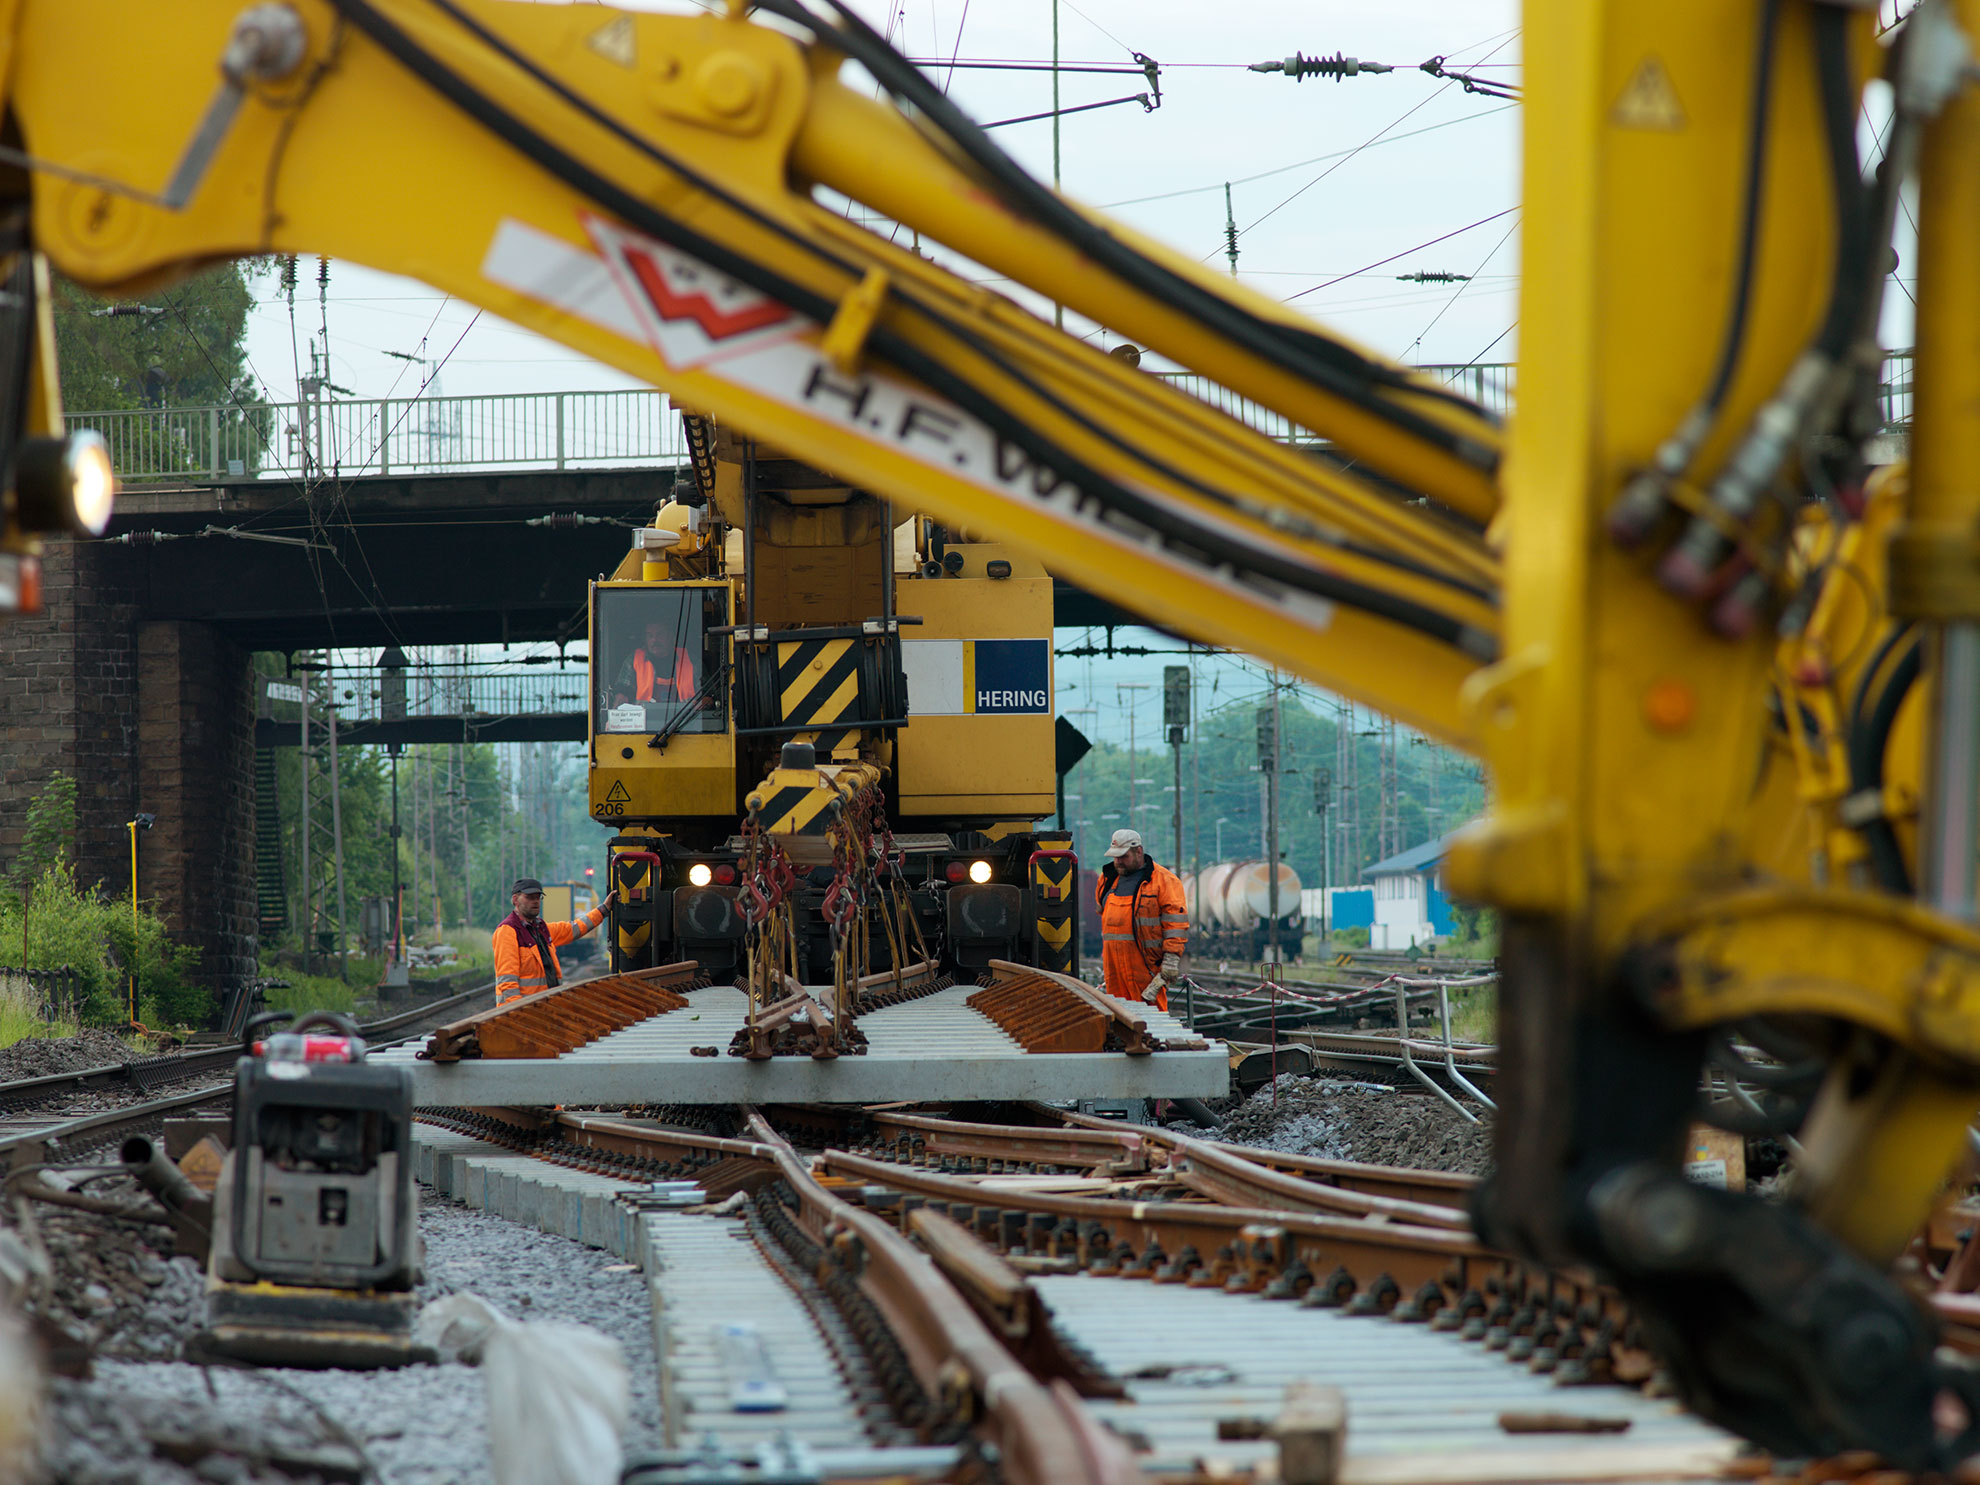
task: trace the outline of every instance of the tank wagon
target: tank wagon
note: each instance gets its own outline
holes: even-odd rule
[[[1261,859],[1216,862],[1195,874],[1183,874],[1184,893],[1191,920],[1190,955],[1198,960],[1218,959],[1257,963],[1266,959],[1272,937],[1270,865]],[[1300,876],[1284,862],[1278,864],[1278,942],[1281,962],[1299,959],[1304,928]]]

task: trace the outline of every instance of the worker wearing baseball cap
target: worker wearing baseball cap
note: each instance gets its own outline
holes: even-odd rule
[[[1101,918],[1104,989],[1121,998],[1151,1003],[1166,1012],[1168,986],[1179,980],[1189,926],[1180,879],[1147,855],[1139,832],[1126,829],[1114,831],[1097,884],[1095,906]]]
[[[598,907],[574,922],[544,923],[541,916],[543,885],[533,877],[516,880],[512,889],[512,913],[495,927],[492,938],[498,1007],[521,996],[557,986],[561,981],[561,968],[555,951],[556,946],[570,943],[597,929],[617,897],[614,890]]]

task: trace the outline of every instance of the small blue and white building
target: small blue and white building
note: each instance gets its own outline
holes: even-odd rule
[[[1370,926],[1370,948],[1378,950],[1405,950],[1413,945],[1424,946],[1455,931],[1456,925],[1449,900],[1443,891],[1442,866],[1452,834],[1446,834],[1366,867],[1361,875],[1369,883],[1372,897],[1372,922]]]

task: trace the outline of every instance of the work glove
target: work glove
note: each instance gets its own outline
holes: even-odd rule
[[[1165,977],[1158,973],[1149,980],[1140,993],[1140,997],[1143,1002],[1149,1004],[1157,1004],[1161,993],[1166,987]]]
[[[1167,953],[1160,959],[1159,976],[1167,984],[1175,984],[1181,978],[1181,962],[1179,954]]]

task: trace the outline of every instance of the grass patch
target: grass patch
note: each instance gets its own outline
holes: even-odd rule
[[[349,985],[333,975],[306,974],[298,970],[278,969],[270,978],[287,983],[267,986],[264,993],[267,1009],[292,1012],[297,1018],[314,1011],[338,1012],[348,1015],[354,1013],[357,1007],[359,978],[355,973]],[[361,980],[367,990],[376,978],[375,973]]]
[[[1452,1033],[1455,1040],[1489,1043],[1497,1041],[1497,1008],[1498,990],[1496,985],[1483,985],[1467,990],[1453,990],[1450,994]]]
[[[0,983],[0,1049],[32,1037],[72,1037],[80,1034],[81,1023],[74,1019],[48,1019],[43,1017],[40,997],[22,982],[8,980]]]

